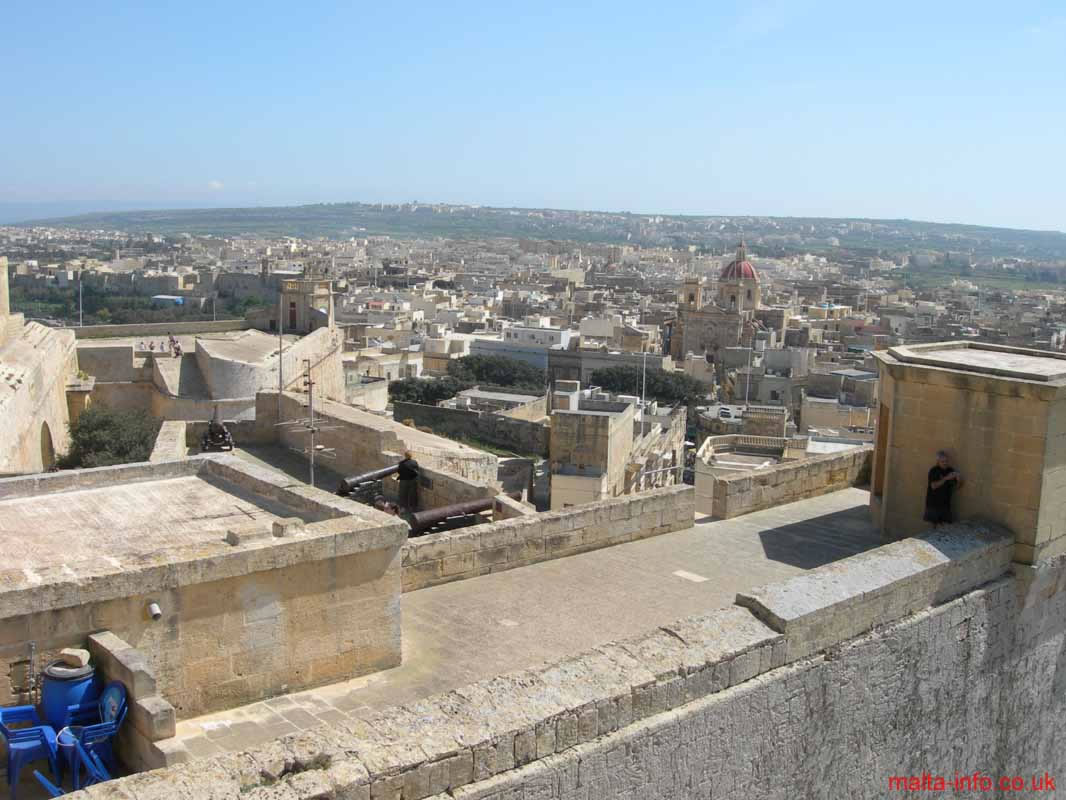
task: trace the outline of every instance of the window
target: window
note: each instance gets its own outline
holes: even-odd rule
[[[730,308],[735,310],[736,306],[736,296],[731,294],[730,299]]]
[[[752,293],[751,289],[748,289],[746,293],[747,300],[752,300]]]
[[[695,295],[691,292],[688,297],[688,302],[691,304],[695,302]]]

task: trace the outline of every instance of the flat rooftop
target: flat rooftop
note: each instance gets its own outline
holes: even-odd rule
[[[329,558],[338,536],[370,546],[374,531],[396,525],[396,520],[369,507],[335,496],[331,491],[316,491],[301,481],[234,455],[215,454],[178,461],[133,464],[0,479],[0,542],[5,558],[0,567],[0,620],[23,609],[61,608],[81,596],[80,602],[120,595],[129,589],[128,582],[108,580],[129,570],[146,575],[140,587],[147,590],[152,569],[176,579],[199,582],[225,567],[225,559],[247,560],[238,567],[251,569],[254,559],[244,557],[263,547],[285,546],[291,539],[272,536],[273,521],[283,519],[298,521],[308,554]]]
[[[1066,355],[1054,352],[1004,346],[967,341],[893,347],[887,353],[899,362],[1016,379],[1046,382],[1066,380]]]
[[[287,734],[325,724],[340,728],[374,711],[448,691],[507,672],[528,668],[648,631],[682,618],[732,604],[737,592],[784,579],[813,568],[881,545],[869,516],[867,491],[849,489],[723,521],[702,520],[689,529],[521,568],[411,592],[402,595],[404,663],[396,669],[178,722],[177,734],[195,758],[244,749]]]
[[[0,539],[4,545],[6,565],[35,570],[50,566],[83,562],[102,558],[123,561],[145,554],[220,539],[230,527],[269,529],[276,518],[302,516],[296,509],[257,496],[229,482],[211,476],[191,475],[178,477],[0,500]]]
[[[248,363],[262,363],[277,355],[279,342],[277,334],[269,334],[254,329],[220,334],[203,334],[196,337],[201,347],[212,357]],[[295,336],[283,337],[285,344],[290,344],[300,338]]]

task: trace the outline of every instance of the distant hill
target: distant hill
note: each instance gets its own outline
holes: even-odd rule
[[[476,238],[501,237],[682,247],[692,245],[719,251],[729,249],[742,234],[765,254],[846,250],[857,256],[920,250],[949,251],[976,256],[1008,256],[1066,262],[1066,237],[1065,233],[898,220],[668,215],[420,204],[385,205],[356,203],[339,203],[278,207],[122,211],[82,214],[22,223],[86,229],[100,229],[167,234],[283,236],[341,238],[369,236]]]

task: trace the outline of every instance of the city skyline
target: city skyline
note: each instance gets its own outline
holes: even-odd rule
[[[1054,157],[1065,124],[1062,39],[1066,18],[1052,3],[1018,3],[1007,9],[907,4],[886,10],[780,2],[707,8],[685,3],[668,10],[588,6],[561,13],[473,5],[462,10],[417,6],[402,19],[381,9],[340,10],[323,3],[292,19],[280,6],[244,10],[195,4],[148,15],[123,5],[107,13],[74,7],[59,31],[45,12],[24,6],[13,11],[9,59],[16,75],[2,134],[6,207],[50,207],[41,217],[108,210],[269,206],[322,202],[429,202],[661,214],[909,219],[1043,230],[1066,230],[1057,188],[1066,178],[1066,166]]]

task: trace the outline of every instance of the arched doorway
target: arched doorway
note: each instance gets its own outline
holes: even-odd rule
[[[46,471],[52,468],[55,463],[55,452],[52,438],[48,424],[42,423],[40,439],[42,471]]]

